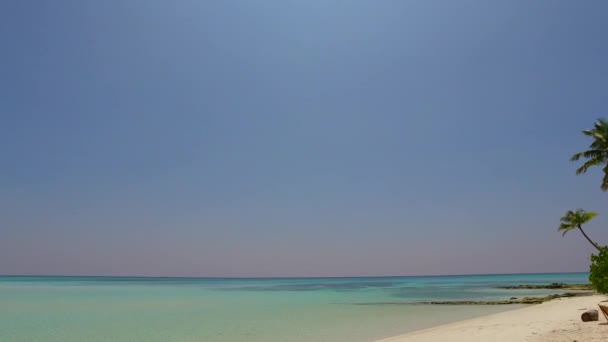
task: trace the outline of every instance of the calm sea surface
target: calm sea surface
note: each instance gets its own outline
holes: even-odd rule
[[[369,341],[449,322],[512,309],[517,306],[438,306],[415,304],[415,302],[428,300],[503,299],[511,297],[538,296],[558,292],[554,290],[499,290],[494,286],[514,284],[540,284],[556,282],[577,283],[588,283],[588,274],[583,273],[553,274],[400,277],[347,278],[285,278],[263,279],[94,277],[0,277],[0,341],[165,341]]]

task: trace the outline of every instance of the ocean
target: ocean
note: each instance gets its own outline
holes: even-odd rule
[[[59,342],[108,341],[161,341],[165,342],[180,341],[369,341],[450,322],[517,308],[517,305],[495,306],[444,306],[416,304],[420,301],[437,300],[486,300],[528,296],[538,296],[560,292],[555,290],[506,290],[494,288],[499,285],[540,284],[557,282],[574,283],[588,283],[588,273],[386,277],[321,278],[267,278],[253,279],[215,278],[90,277],[0,276],[0,341],[55,341]]]

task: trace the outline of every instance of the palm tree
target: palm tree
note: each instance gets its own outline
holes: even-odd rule
[[[594,129],[582,131],[582,133],[594,139],[593,140],[589,147],[590,149],[573,155],[570,159],[572,161],[577,161],[582,157],[588,160],[580,167],[576,170],[576,174],[586,173],[587,169],[592,166],[603,166],[604,176],[602,181],[601,188],[604,192],[608,190],[608,121],[604,119],[599,119],[594,123]]]
[[[590,221],[599,214],[595,212],[587,212],[583,209],[579,209],[575,211],[569,210],[561,219],[561,223],[557,231],[563,231],[563,236],[568,232],[575,229],[579,229],[585,238],[599,251],[600,249],[599,245],[591,240],[582,229],[582,225]]]

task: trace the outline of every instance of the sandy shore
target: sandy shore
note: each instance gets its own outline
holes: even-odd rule
[[[580,320],[580,316],[586,309],[598,309],[597,304],[601,301],[608,299],[607,296],[594,296],[560,299],[541,304],[441,326],[381,340],[381,342],[407,342],[462,341],[472,342],[476,341],[493,342],[537,342],[608,341],[608,326],[601,312],[599,312],[600,321],[584,323]]]

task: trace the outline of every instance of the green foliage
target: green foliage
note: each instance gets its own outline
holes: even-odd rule
[[[593,219],[598,214],[594,212],[587,212],[581,209],[574,211],[568,211],[561,219],[558,231],[562,231],[564,235],[571,230],[578,229],[587,240],[597,249],[598,253],[591,255],[590,275],[589,279],[594,289],[598,292],[604,294],[608,294],[608,246],[600,246],[589,238],[582,228],[583,225]],[[604,173],[601,186],[602,191],[608,191],[608,120],[600,119],[595,122],[593,129],[583,131],[582,133],[593,140],[588,150],[574,154],[570,160],[577,161],[582,158],[587,160],[576,170],[576,174],[582,174],[587,172],[588,168],[595,166],[602,166]]]
[[[608,190],[608,120],[600,119],[595,122],[594,129],[582,131],[583,134],[592,138],[593,140],[589,147],[590,149],[573,155],[570,160],[573,161],[577,161],[581,158],[586,159],[586,162],[575,171],[578,174],[586,173],[589,167],[596,166],[603,166],[604,176],[602,181],[601,188],[604,192]]]
[[[600,247],[598,255],[592,254],[591,258],[590,273],[589,279],[594,289],[598,292],[604,294],[608,294],[608,247],[604,246],[605,247]]]
[[[578,209],[575,211],[569,210],[561,219],[560,225],[558,231],[563,232],[563,235],[572,230],[578,228],[584,224],[590,221],[599,214],[595,212],[587,212],[582,209]]]
[[[568,232],[577,228],[587,240],[592,245],[599,250],[599,245],[590,239],[582,228],[582,225],[590,221],[595,217],[599,215],[594,212],[587,212],[583,209],[579,209],[575,211],[570,210],[561,218],[561,222],[558,230],[563,232],[563,236]]]

